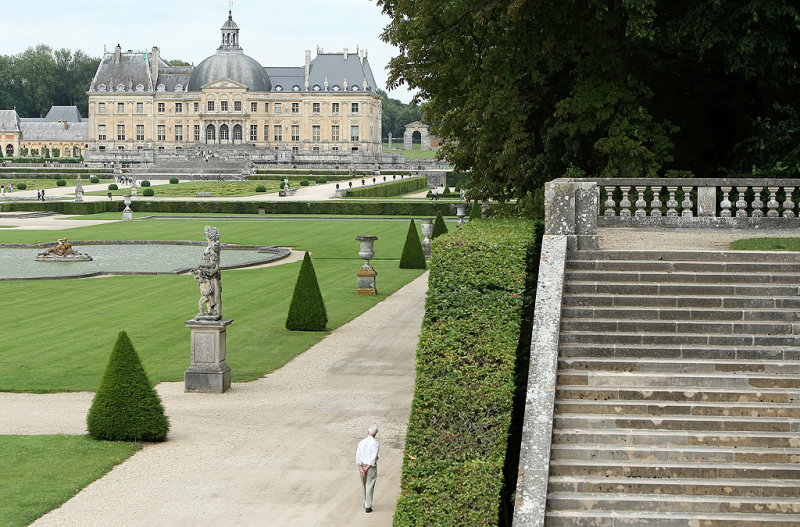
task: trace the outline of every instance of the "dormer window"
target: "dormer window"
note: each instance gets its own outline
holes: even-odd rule
[[[300,91],[300,87],[297,85],[293,85],[292,90],[296,92]]]
[[[174,89],[175,92],[180,92],[184,90],[184,86],[180,83],[177,83]]]
[[[144,86],[141,84],[137,84],[135,88],[135,91],[138,92],[143,92],[144,90]]]
[[[157,89],[158,92],[165,92],[166,88],[164,84],[158,84]]]
[[[118,84],[116,88],[117,91],[125,91],[125,86],[122,84]]]

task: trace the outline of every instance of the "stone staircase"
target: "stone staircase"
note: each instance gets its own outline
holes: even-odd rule
[[[564,289],[556,398],[545,526],[648,526],[653,527],[800,526],[800,293],[800,255],[791,253],[674,251],[577,251],[569,255]]]

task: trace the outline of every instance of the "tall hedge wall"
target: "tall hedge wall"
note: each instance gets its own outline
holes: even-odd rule
[[[298,202],[209,201],[160,201],[134,200],[131,205],[133,212],[164,213],[212,213],[235,214],[257,214],[262,207],[266,214],[319,214],[342,215],[385,215],[433,217],[438,211],[447,216],[453,216],[453,211],[450,203],[440,202],[413,202],[401,201],[397,202],[341,201]],[[64,214],[77,214],[81,215],[105,212],[121,212],[125,206],[121,199],[113,201],[85,202],[79,203],[67,201],[37,202],[14,202],[0,204],[0,211],[51,211]]]
[[[406,441],[401,489],[394,520],[394,526],[472,526],[505,525],[517,471],[520,419],[523,409],[533,304],[541,229],[539,225],[529,221],[496,219],[469,223],[453,233],[439,237],[434,241],[424,321],[417,352],[417,379]]]
[[[416,178],[403,179],[362,188],[347,189],[347,197],[389,197],[401,195],[428,188],[427,177],[414,177]]]

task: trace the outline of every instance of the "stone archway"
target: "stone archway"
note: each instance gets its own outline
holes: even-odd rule
[[[419,121],[415,121],[406,125],[403,140],[403,146],[404,150],[411,150],[413,142],[412,139],[414,132],[420,132],[421,142],[420,150],[431,150],[430,144],[429,127]]]
[[[5,155],[8,157],[14,157],[14,147],[12,144],[8,144],[6,147],[5,151]]]

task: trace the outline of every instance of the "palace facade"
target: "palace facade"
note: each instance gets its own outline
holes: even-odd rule
[[[92,158],[99,160],[123,153],[134,161],[136,152],[216,150],[225,145],[243,145],[262,152],[277,151],[300,153],[376,153],[381,151],[381,101],[365,50],[325,53],[318,48],[314,59],[308,50],[302,67],[263,67],[254,59],[244,54],[240,43],[239,30],[230,13],[221,30],[221,42],[215,53],[196,66],[174,66],[161,58],[159,47],[146,52],[123,51],[119,45],[111,52],[105,53],[89,88],[88,144]]]

